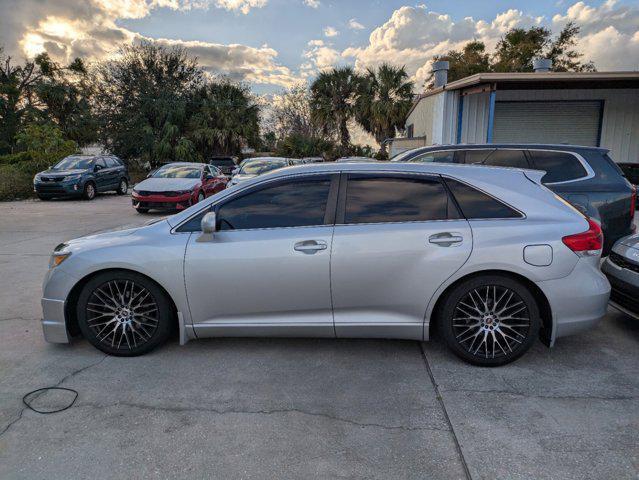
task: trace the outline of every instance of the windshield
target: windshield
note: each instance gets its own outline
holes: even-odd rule
[[[87,169],[92,166],[93,158],[91,157],[70,156],[65,158],[56,164],[53,168],[53,170],[59,170],[82,169]]]
[[[167,165],[157,170],[152,176],[154,178],[201,178],[201,168],[192,166],[182,165]]]
[[[232,159],[214,159],[209,163],[215,166],[234,166],[235,164]]]
[[[252,175],[258,175],[287,166],[288,162],[284,160],[257,160],[253,161],[250,161],[244,164],[240,169],[239,174]]]

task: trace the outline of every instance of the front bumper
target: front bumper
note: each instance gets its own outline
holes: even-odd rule
[[[133,193],[132,196],[132,204],[134,208],[138,208],[160,210],[182,210],[190,207],[193,203],[192,195],[188,194],[172,197],[161,195],[144,195],[144,196]]]
[[[34,182],[34,190],[36,194],[44,196],[68,196],[81,195],[83,192],[83,186],[81,182],[75,181],[76,182],[71,181],[67,182]]]
[[[550,346],[552,346],[557,338],[574,334],[587,330],[595,326],[606,314],[611,288],[607,279],[598,268],[599,258],[581,258],[571,273],[566,277],[558,279],[539,282],[537,284],[548,300],[551,308],[553,319],[553,326],[550,338]]]
[[[613,252],[621,256],[624,260],[622,264],[615,263],[610,257],[606,258],[601,267],[602,271],[610,281],[612,288],[610,302],[611,306],[635,318],[639,318],[639,265],[635,265],[632,261],[627,259],[627,253],[633,254],[638,250],[619,244],[613,248]]]
[[[59,267],[47,270],[43,283],[43,298],[41,299],[42,311],[42,326],[45,340],[52,343],[66,343],[70,342],[71,338],[66,320],[66,299],[78,280]]]

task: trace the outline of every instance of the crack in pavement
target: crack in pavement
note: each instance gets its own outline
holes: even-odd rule
[[[419,342],[419,349],[430,380],[435,390],[436,395],[439,402],[445,418],[449,426],[449,430],[453,439],[457,451],[467,480],[472,480],[472,478],[469,467],[464,455],[462,448],[455,431],[439,388],[439,386],[435,379],[427,357],[423,342]]]
[[[466,393],[489,394],[502,394],[528,398],[550,399],[567,400],[590,400],[613,401],[618,401],[635,400],[639,399],[639,395],[630,395],[626,396],[620,395],[605,396],[573,395],[548,395],[519,392],[510,390],[490,389],[486,390],[474,389],[446,389],[440,391],[443,393],[453,393],[457,392]]]
[[[101,359],[97,361],[73,371],[68,374],[55,384],[48,387],[58,387],[67,380],[85,371],[102,363],[102,362],[109,356],[105,354]],[[9,423],[5,428],[0,431],[0,437],[10,430],[11,427],[23,418],[23,414],[29,407],[23,406],[20,411],[16,418]],[[33,400],[35,400],[45,392],[41,392],[33,396]]]
[[[420,426],[392,425],[388,425],[376,423],[358,422],[350,419],[326,413],[309,411],[298,408],[267,409],[251,410],[218,409],[209,407],[173,407],[130,402],[116,402],[108,404],[104,404],[85,402],[73,406],[73,408],[92,408],[101,409],[115,407],[127,407],[155,411],[161,411],[173,413],[192,412],[212,413],[218,415],[272,415],[292,413],[323,418],[348,424],[353,426],[378,428],[386,430],[415,431],[438,431],[449,432],[449,428],[443,428]]]

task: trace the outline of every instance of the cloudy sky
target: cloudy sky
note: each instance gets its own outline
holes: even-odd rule
[[[0,42],[6,54],[16,57],[32,56],[46,50],[58,61],[67,61],[76,56],[99,60],[113,54],[120,45],[147,39],[166,45],[182,45],[196,55],[207,70],[247,82],[259,93],[275,93],[302,80],[311,78],[321,69],[344,64],[366,67],[383,61],[404,65],[419,86],[428,75],[432,56],[461,46],[471,39],[481,39],[491,48],[508,29],[517,26],[543,25],[557,31],[571,19],[582,27],[579,47],[585,55],[584,60],[593,60],[599,70],[639,70],[639,2],[635,0],[537,0],[533,2],[525,0],[432,0],[424,5],[395,0],[36,0],[0,0]]]

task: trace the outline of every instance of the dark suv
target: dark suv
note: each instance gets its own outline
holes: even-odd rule
[[[81,196],[88,200],[92,200],[98,192],[114,191],[122,195],[127,193],[129,182],[128,170],[125,164],[117,157],[110,155],[72,155],[65,158],[49,169],[34,175],[34,189],[38,197],[43,200],[59,197],[66,197]]]
[[[209,158],[209,164],[214,166],[218,168],[224,175],[231,175],[233,171],[237,166],[234,157],[228,156],[215,156]]]
[[[542,170],[547,173],[542,179],[543,184],[572,204],[585,214],[598,220],[601,224],[604,235],[604,253],[608,252],[614,243],[620,238],[634,232],[633,219],[635,210],[636,190],[626,179],[620,169],[609,156],[606,148],[564,145],[524,144],[463,144],[461,145],[441,145],[410,150],[393,157],[391,161],[414,162],[435,162],[477,164]]]

